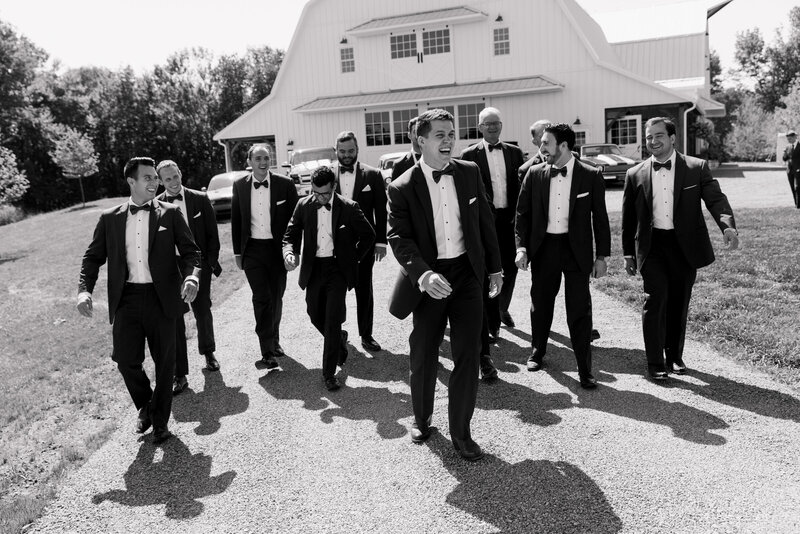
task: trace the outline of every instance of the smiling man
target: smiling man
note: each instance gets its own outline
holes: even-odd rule
[[[410,382],[414,420],[411,429],[412,442],[421,443],[430,437],[437,375],[439,346],[449,319],[451,349],[454,366],[448,385],[448,408],[450,432],[454,447],[466,460],[477,460],[483,456],[482,449],[472,440],[470,426],[477,396],[483,299],[482,292],[484,274],[488,271],[491,296],[496,296],[502,288],[501,260],[493,218],[478,167],[473,163],[451,159],[455,138],[453,116],[445,110],[435,108],[420,115],[417,124],[417,136],[422,155],[420,161],[388,186],[389,210],[389,241],[401,269],[390,299],[390,312],[401,320],[413,313],[413,328],[410,338]]]
[[[112,358],[116,363],[139,414],[136,426],[136,433],[143,433],[153,424],[156,444],[171,437],[168,427],[172,400],[171,387],[175,369],[176,320],[183,312],[185,303],[193,301],[197,294],[200,271],[200,252],[193,240],[190,229],[176,206],[154,200],[159,181],[153,159],[145,157],[136,157],[125,163],[124,174],[132,195],[127,202],[103,212],[82,262],[77,309],[83,315],[90,318],[93,314],[92,295],[101,264],[108,262],[108,307],[112,330],[113,349]],[[142,366],[146,341],[155,365],[155,386],[154,390]],[[181,262],[175,260],[176,248]]]

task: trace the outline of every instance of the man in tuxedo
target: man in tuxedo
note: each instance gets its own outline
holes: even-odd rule
[[[521,183],[530,168],[535,165],[542,163],[544,160],[539,149],[546,125],[547,126],[552,122],[544,118],[533,123],[530,127],[531,140],[535,150],[535,154],[519,167],[518,174],[518,178]]]
[[[786,163],[787,169],[787,175],[792,195],[796,208],[800,208],[800,148],[797,142],[797,135],[795,131],[791,130],[787,133],[786,137],[789,144],[785,147],[782,160]]]
[[[488,356],[489,343],[497,341],[501,320],[507,327],[514,327],[515,323],[508,310],[514,290],[517,271],[515,263],[514,218],[519,189],[518,170],[524,161],[522,150],[517,146],[499,141],[503,126],[500,111],[491,106],[480,111],[478,128],[483,136],[482,140],[463,150],[460,159],[473,162],[478,165],[493,213],[498,243],[500,247],[503,276],[503,287],[500,295],[493,299],[488,299],[488,279],[485,284],[484,297],[484,312],[487,331],[482,334],[482,351],[481,372],[484,378],[497,377],[497,372]]]
[[[340,385],[335,375],[337,363],[340,358],[341,327],[346,315],[345,297],[347,290],[356,286],[359,276],[359,265],[373,249],[375,234],[373,227],[361,211],[359,204],[335,192],[336,174],[328,167],[322,166],[315,169],[312,174],[312,194],[299,201],[286,231],[283,242],[283,254],[286,270],[291,271],[297,267],[300,256],[300,246],[302,241],[302,262],[298,281],[301,288],[306,290],[307,311],[312,323],[324,337],[323,362],[323,376],[325,387],[330,391],[339,389]]]
[[[525,270],[530,262],[532,277],[531,297],[532,351],[527,363],[528,371],[537,371],[542,368],[553,318],[554,302],[560,288],[562,275],[564,279],[567,320],[572,348],[576,358],[581,388],[592,389],[598,385],[591,372],[591,354],[592,306],[589,286],[590,276],[601,277],[607,273],[606,259],[610,252],[610,228],[605,202],[604,176],[598,170],[575,159],[572,152],[575,141],[575,132],[565,123],[545,127],[540,151],[546,162],[533,167],[527,172],[521,187],[516,219],[517,266]]]
[[[722,231],[726,248],[733,250],[738,247],[738,236],[731,207],[719,184],[712,176],[706,161],[677,153],[674,149],[676,127],[670,118],[656,116],[645,123],[646,145],[652,156],[627,171],[623,193],[622,216],[622,242],[626,272],[630,275],[641,272],[645,297],[642,316],[643,332],[649,377],[654,380],[666,380],[668,371],[683,375],[688,371],[683,360],[683,353],[689,301],[698,268],[711,264],[715,258],[701,207],[701,199]]]
[[[199,353],[205,356],[206,368],[210,371],[219,371],[219,364],[214,354],[216,349],[211,308],[210,288],[212,272],[217,278],[222,270],[218,260],[220,247],[216,218],[212,204],[205,193],[187,188],[182,183],[182,174],[177,164],[171,160],[162,160],[155,169],[165,190],[157,199],[178,206],[192,233],[194,240],[201,252],[201,269],[198,293],[191,306],[196,322]],[[177,320],[176,361],[175,377],[173,383],[173,394],[178,394],[188,386],[188,354],[184,316],[180,315]]]
[[[397,162],[395,164],[392,169],[391,179],[393,181],[403,174],[407,170],[414,166],[419,160],[421,155],[416,133],[416,126],[418,117],[410,119],[407,126],[407,133],[413,148]]]
[[[244,271],[253,294],[252,299],[256,324],[255,331],[258,337],[262,357],[261,362],[268,370],[279,366],[276,357],[285,355],[280,343],[279,329],[282,313],[282,301],[286,286],[287,273],[282,256],[282,239],[298,199],[296,188],[290,179],[270,171],[271,160],[269,146],[261,144],[255,144],[249,148],[247,161],[253,172],[234,181],[231,210],[231,233],[236,266]]]
[[[373,352],[381,350],[381,345],[373,338],[374,302],[372,276],[374,264],[383,260],[387,251],[386,228],[387,216],[385,183],[379,170],[357,161],[358,155],[358,144],[354,133],[349,131],[339,133],[335,145],[338,161],[337,171],[336,192],[346,198],[356,202],[374,230],[376,237],[374,246],[358,265],[358,282],[355,286],[357,309],[357,321],[362,346],[367,350]],[[348,335],[344,332],[345,342]]]
[[[155,200],[159,180],[154,161],[146,157],[134,157],[125,164],[124,175],[132,194],[128,201],[102,213],[82,261],[77,308],[82,315],[90,318],[93,314],[92,295],[101,265],[108,261],[108,308],[112,331],[113,348],[112,359],[116,363],[138,412],[136,433],[144,433],[152,424],[154,442],[161,443],[172,435],[168,429],[172,398],[171,386],[175,370],[176,320],[183,312],[184,303],[192,302],[197,295],[200,272],[200,252],[194,242],[188,225],[175,206]],[[155,389],[143,368],[145,341],[155,365]],[[175,260],[176,248],[181,262]]]
[[[450,432],[454,447],[464,459],[476,460],[482,457],[482,450],[471,438],[470,425],[477,394],[481,324],[483,312],[482,286],[485,273],[490,272],[490,296],[495,297],[502,289],[501,259],[493,218],[478,168],[474,163],[451,159],[455,136],[453,116],[445,110],[435,108],[420,115],[417,124],[417,136],[422,156],[419,162],[388,186],[389,210],[389,241],[401,268],[390,299],[390,313],[402,320],[413,312],[413,327],[410,339],[410,383],[414,421],[411,430],[412,442],[421,443],[430,437],[440,344],[449,319],[451,348],[454,367],[448,383]]]

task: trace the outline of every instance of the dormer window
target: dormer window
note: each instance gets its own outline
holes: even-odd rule
[[[494,28],[493,32],[494,56],[502,55],[510,55],[510,45],[509,28],[505,27],[503,28]]]
[[[344,47],[340,49],[341,71],[343,73],[355,72],[354,51],[352,47]]]

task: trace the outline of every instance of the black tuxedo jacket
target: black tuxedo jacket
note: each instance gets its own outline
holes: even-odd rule
[[[392,181],[396,180],[398,178],[409,169],[413,167],[416,163],[420,156],[417,156],[416,161],[413,152],[409,151],[403,158],[396,162],[392,169],[392,173],[391,177]]]
[[[148,264],[158,298],[166,316],[172,318],[180,316],[185,308],[180,295],[181,284],[187,275],[200,276],[200,252],[192,237],[191,231],[176,206],[155,200],[155,210],[149,212],[149,243]],[[121,298],[128,275],[126,256],[126,224],[129,208],[129,201],[101,213],[93,238],[83,257],[78,292],[93,292],[101,265],[108,261],[108,295],[109,319],[112,323]],[[175,258],[176,245],[181,259],[182,273]]]
[[[233,250],[235,255],[242,254],[251,235],[251,197],[253,174],[234,180],[231,210],[231,229]],[[270,207],[271,229],[274,241],[281,241],[298,200],[297,192],[294,183],[287,177],[269,172],[270,188]]]
[[[796,147],[793,149],[792,145],[788,145],[785,147],[782,159],[786,163],[787,167],[787,171],[790,175],[800,170],[800,143],[796,143]]]
[[[416,308],[423,295],[418,286],[420,276],[427,271],[431,270],[438,256],[431,199],[422,169],[417,164],[388,186],[389,210],[389,231],[388,238],[395,257],[402,267],[390,299],[390,313],[402,320]],[[474,274],[482,284],[485,273],[498,273],[502,270],[499,250],[492,212],[488,203],[480,172],[476,164],[453,159],[455,185],[458,198],[462,228],[466,250]]]
[[[712,177],[706,161],[677,153],[675,168],[673,219],[677,241],[690,265],[696,269],[711,264],[715,258],[701,206],[701,199],[721,230],[736,228],[732,210],[717,181]],[[624,255],[636,257],[640,271],[650,251],[653,219],[653,198],[651,172],[653,159],[649,158],[627,171],[623,193],[622,218],[622,242]]]
[[[387,216],[387,200],[384,180],[379,170],[364,164],[357,162],[355,172],[355,183],[353,191],[353,200],[357,202],[363,214],[370,223],[375,231],[375,243],[387,244],[386,234]],[[336,190],[338,194],[342,193],[339,181],[337,181]]]
[[[222,270],[218,260],[220,248],[219,234],[213,207],[206,193],[184,187],[184,201],[187,212],[188,224],[195,242],[201,251],[202,257],[202,266],[211,270],[214,275],[218,277]],[[166,191],[157,196],[157,200],[165,201],[167,195]]]
[[[573,170],[569,201],[568,239],[575,258],[582,272],[590,272],[594,264],[593,241],[597,256],[610,256],[610,227],[605,201],[605,188],[603,176],[598,170],[575,160]],[[515,231],[517,248],[525,246],[529,260],[533,257],[545,238],[548,220],[550,187],[550,165],[542,163],[533,167],[527,172],[522,184],[517,209]]]
[[[506,186],[508,205],[512,213],[516,206],[519,193],[520,182],[518,176],[518,170],[524,161],[523,151],[518,147],[509,143],[501,142],[506,170]],[[490,204],[494,207],[493,196],[492,179],[488,162],[485,144],[481,141],[465,149],[460,156],[462,160],[474,162],[478,165],[484,185]],[[513,216],[509,222],[513,222]]]
[[[348,290],[354,287],[358,277],[358,264],[370,250],[375,240],[375,233],[357,203],[337,194],[332,199],[332,233],[334,245],[334,256],[340,269],[345,274]],[[302,259],[300,268],[299,285],[304,290],[308,285],[316,256],[317,244],[318,206],[310,195],[298,202],[283,239],[283,255],[290,252],[300,259],[300,247],[302,239]]]

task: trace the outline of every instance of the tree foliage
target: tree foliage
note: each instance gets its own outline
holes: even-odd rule
[[[726,141],[726,150],[738,159],[749,161],[763,161],[774,156],[776,143],[773,118],[772,114],[764,110],[760,105],[755,95],[747,94],[743,99],[735,113],[735,121]]]
[[[4,147],[0,146],[0,206],[14,203],[21,199],[30,186],[23,172],[18,169],[16,158],[12,152]]]

